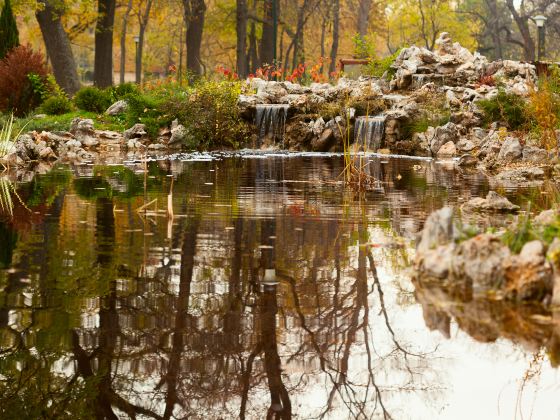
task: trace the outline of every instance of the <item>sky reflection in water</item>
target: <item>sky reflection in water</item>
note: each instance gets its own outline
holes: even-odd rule
[[[122,165],[61,167],[17,187],[20,200],[14,200],[14,219],[4,215],[0,226],[0,412],[2,418],[128,417],[147,418],[383,418],[384,414],[396,419],[508,419],[516,418],[560,419],[557,370],[551,367],[551,326],[521,334],[480,331],[477,322],[451,319],[444,313],[451,304],[431,302],[433,294],[415,295],[409,269],[414,253],[413,239],[428,214],[444,205],[486,194],[488,187],[481,176],[464,174],[452,166],[427,161],[374,158],[368,168],[381,181],[378,189],[359,198],[340,183],[343,160],[340,156],[251,156],[240,157],[188,158]],[[275,269],[277,284],[263,285],[265,269]],[[487,314],[479,306],[474,313]],[[514,191],[506,191],[514,201]]]

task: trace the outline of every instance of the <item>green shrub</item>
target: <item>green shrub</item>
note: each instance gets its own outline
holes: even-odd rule
[[[497,94],[494,98],[481,100],[477,102],[478,107],[484,112],[484,123],[489,124],[496,122],[502,122],[506,124],[509,129],[515,130],[527,125],[528,121],[527,102],[522,98],[515,94],[506,92],[504,88],[500,87]]]
[[[39,108],[41,112],[50,115],[60,115],[68,113],[73,111],[73,105],[66,95],[62,94],[62,95],[51,96],[47,98]]]
[[[389,79],[390,79],[394,76],[395,70],[391,68],[391,66],[400,53],[400,49],[393,54],[386,57],[377,59],[373,58],[367,66],[366,70],[366,74],[371,76],[380,78],[384,76],[386,72]]]
[[[170,120],[176,119],[188,129],[189,134],[186,146],[192,149],[223,147],[238,147],[241,142],[245,141],[248,135],[247,125],[243,122],[238,113],[237,102],[241,89],[241,83],[233,81],[213,81],[201,79],[194,86],[184,93],[177,93],[165,101],[162,105],[163,110]]]
[[[141,93],[137,85],[133,83],[122,83],[124,84],[117,85],[109,89],[110,97],[113,102],[123,99],[128,95],[137,95]]]
[[[171,116],[165,115],[162,106],[163,100],[153,93],[148,94],[130,93],[123,97],[127,102],[128,106],[125,117],[126,122],[129,127],[137,123],[145,124],[147,132],[151,138],[157,137],[160,128],[169,125],[173,119]]]
[[[74,98],[74,102],[79,109],[100,114],[104,112],[111,104],[111,97],[109,92],[93,87],[84,87],[77,92]]]

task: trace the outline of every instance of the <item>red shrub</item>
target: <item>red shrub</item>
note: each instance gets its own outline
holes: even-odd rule
[[[48,68],[43,57],[40,53],[34,52],[29,46],[18,46],[10,51],[3,60],[0,61],[0,111],[13,111],[16,116],[22,116],[38,106],[42,101],[42,92],[46,89],[47,83]],[[30,75],[36,75],[31,78]]]

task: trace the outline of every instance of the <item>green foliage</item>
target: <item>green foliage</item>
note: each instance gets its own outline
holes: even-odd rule
[[[77,92],[74,98],[74,102],[79,109],[90,112],[94,112],[100,114],[104,112],[111,104],[111,93],[107,90],[102,90],[98,88],[89,86],[81,89]]]
[[[73,110],[73,104],[66,95],[58,95],[56,96],[51,96],[46,99],[40,107],[40,111],[48,115],[60,115],[72,112]]]
[[[129,127],[137,123],[145,124],[148,135],[152,138],[157,137],[159,129],[171,123],[172,119],[168,116],[164,115],[162,108],[163,100],[153,93],[139,94],[141,93],[129,93],[124,98],[128,104],[125,118]]]
[[[508,128],[514,130],[522,128],[528,124],[527,102],[519,96],[512,93],[508,93],[503,87],[500,87],[497,94],[494,98],[481,100],[477,102],[478,107],[484,112],[484,123],[489,124],[496,122],[502,122],[506,124]]]
[[[0,17],[0,59],[3,59],[12,48],[19,46],[19,35],[16,22],[13,13],[10,0],[5,0]]]
[[[438,94],[431,94],[423,98],[422,111],[420,116],[404,125],[405,136],[410,137],[415,133],[423,133],[430,127],[436,127],[444,125],[450,121],[450,111],[445,104],[445,96]]]
[[[111,100],[113,102],[124,99],[128,95],[137,95],[141,93],[137,85],[133,83],[124,83],[112,87],[107,89]]]
[[[354,57],[361,59],[366,59],[375,56],[375,50],[373,42],[368,42],[368,39],[366,37],[362,37],[358,32],[352,38],[354,49]]]
[[[176,118],[185,126],[189,133],[186,146],[190,149],[195,149],[219,147],[238,147],[240,143],[246,139],[248,135],[247,125],[243,122],[238,113],[237,102],[241,89],[241,83],[233,81],[214,81],[201,79],[185,92],[176,94],[162,103],[162,109],[171,121]]]
[[[94,113],[79,111],[74,111],[60,115],[54,115],[43,118],[36,118],[32,117],[17,119],[14,124],[14,129],[20,129],[25,126],[25,129],[29,131],[67,131],[70,127],[72,120],[77,117],[94,119],[96,128],[103,130],[123,131],[126,128],[124,122],[117,117],[105,116],[107,115],[98,116]]]
[[[388,78],[390,79],[395,75],[395,70],[391,68],[391,66],[400,53],[400,49],[393,54],[386,57],[381,58],[377,59],[373,58],[368,65],[366,72],[368,75],[380,78],[384,76],[387,73]]]

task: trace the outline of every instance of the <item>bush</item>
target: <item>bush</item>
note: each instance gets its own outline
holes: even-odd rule
[[[150,94],[130,93],[123,98],[128,102],[128,107],[126,113],[126,120],[129,127],[137,123],[145,124],[146,128],[146,131],[151,138],[157,137],[160,128],[170,124],[173,118],[169,116],[165,116],[162,107],[163,100],[159,98],[156,94]]]
[[[533,130],[532,130],[538,140],[538,144],[542,147],[548,150],[557,149],[556,129],[558,128],[560,120],[560,98],[558,93],[558,88],[560,80],[556,72],[552,72],[549,76],[544,76],[539,80],[538,89],[531,89],[527,109],[530,116]]]
[[[17,116],[23,116],[40,105],[43,100],[48,84],[47,76],[48,70],[43,57],[40,53],[33,52],[28,46],[20,46],[11,50],[4,59],[0,61],[0,111],[4,112],[9,111],[13,112]]]
[[[95,87],[84,87],[77,92],[74,98],[74,102],[79,109],[100,114],[104,112],[111,104],[111,97],[110,92],[99,89]]]
[[[494,98],[490,99],[481,100],[477,102],[478,107],[484,112],[484,122],[488,124],[499,121],[505,123],[509,129],[515,130],[527,125],[528,121],[527,112],[527,104],[525,100],[519,96],[512,93],[506,92],[504,88],[500,87],[497,94]]]
[[[136,84],[132,83],[122,83],[124,84],[117,85],[109,89],[111,100],[114,102],[123,99],[128,95],[136,95],[140,94],[139,88]]]
[[[238,147],[240,143],[246,139],[248,135],[247,127],[238,114],[237,102],[241,89],[241,83],[233,81],[211,81],[202,79],[198,81],[189,91],[183,94],[178,93],[164,102],[161,107],[170,120],[177,118],[187,129],[189,133],[187,148],[211,148],[220,146],[233,147]]]
[[[43,103],[40,107],[40,111],[48,115],[60,115],[74,111],[73,110],[73,105],[66,95],[62,94],[48,97]]]
[[[390,79],[395,75],[395,70],[391,68],[391,66],[400,53],[400,49],[393,54],[383,58],[377,59],[371,59],[370,63],[367,65],[366,74],[375,77],[382,78],[386,72],[389,79]]]

